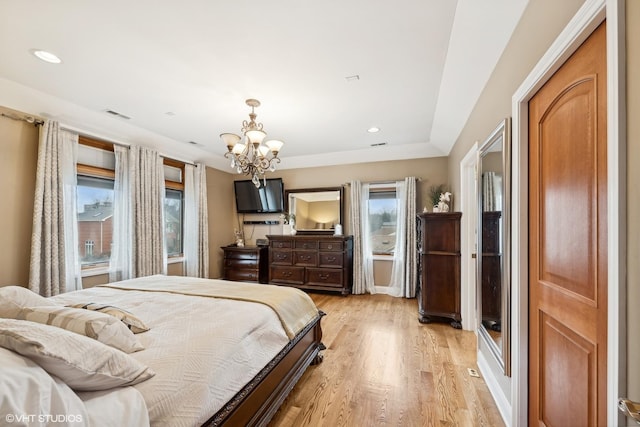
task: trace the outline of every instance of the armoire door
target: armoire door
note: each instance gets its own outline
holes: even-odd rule
[[[607,324],[607,219],[606,36],[603,22],[529,102],[529,426],[606,426]]]

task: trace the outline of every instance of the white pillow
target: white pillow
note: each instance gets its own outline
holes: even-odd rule
[[[23,320],[0,319],[0,346],[14,351],[30,359],[39,365],[51,375],[57,376],[73,389],[82,391],[103,390],[121,386],[133,385],[153,377],[155,373],[151,369],[125,353],[82,335],[59,328]]]
[[[7,422],[7,425],[48,425],[46,416],[51,416],[56,427],[71,426],[79,427],[87,425],[89,420],[87,411],[83,402],[70,387],[57,377],[52,377],[36,363],[21,355],[0,347],[0,388],[2,395],[0,399],[0,423]],[[32,418],[21,422],[16,418],[11,419],[10,416],[17,417],[31,416]]]
[[[39,307],[23,307],[18,313],[15,319],[31,321],[58,327],[89,337],[128,353],[145,349],[138,339],[127,327],[115,317],[99,312],[61,306],[51,306]]]
[[[60,306],[60,305],[26,288],[18,286],[5,286],[0,288],[0,318],[16,318],[17,314],[21,308],[29,306]]]

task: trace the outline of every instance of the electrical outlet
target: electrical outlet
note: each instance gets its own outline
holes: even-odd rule
[[[479,373],[475,369],[471,368],[467,368],[469,375],[473,377],[480,377]]]

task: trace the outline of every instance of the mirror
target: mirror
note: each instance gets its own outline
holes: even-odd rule
[[[334,234],[336,224],[343,224],[343,187],[325,187],[323,188],[311,188],[303,189],[285,190],[285,211],[295,214],[295,228],[299,234]]]
[[[479,149],[478,172],[478,219],[477,246],[481,255],[477,257],[477,283],[479,316],[478,335],[492,352],[506,376],[510,376],[510,262],[509,258],[510,248],[510,173],[511,169],[510,158],[510,119],[505,119],[492,133]]]

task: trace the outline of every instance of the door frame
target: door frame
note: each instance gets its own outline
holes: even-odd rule
[[[476,240],[477,217],[475,213],[477,206],[476,170],[478,161],[478,141],[476,141],[469,150],[460,163],[461,203],[461,210],[463,214],[461,218],[461,304],[462,328],[477,333],[477,315],[478,311],[476,283],[476,259],[472,258],[472,254],[476,253]]]
[[[608,223],[608,326],[607,359],[607,425],[619,425],[621,420],[617,406],[617,398],[626,388],[626,335],[620,336],[626,329],[625,319],[626,315],[626,154],[625,19],[625,0],[587,0],[531,72],[512,97],[512,154],[513,158],[512,181],[513,196],[512,201],[512,307],[513,336],[512,347],[512,410],[511,425],[527,425],[528,397],[528,180],[528,102],[553,74],[603,21],[607,19],[607,113]]]

